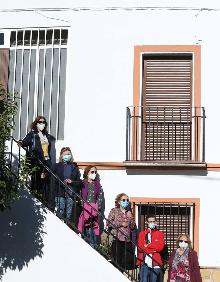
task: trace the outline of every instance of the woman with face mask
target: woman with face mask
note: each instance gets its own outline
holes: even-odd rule
[[[168,282],[202,282],[198,260],[197,254],[192,248],[191,241],[189,236],[185,234],[181,234],[178,238],[176,242],[177,247],[172,253],[169,260]]]
[[[120,193],[122,194],[117,195],[115,201],[115,208],[111,209],[108,218],[109,221],[106,226],[110,229],[112,234],[114,238],[111,248],[112,256],[116,266],[122,271],[126,269],[132,269],[135,263],[134,256],[134,252],[132,244],[130,240],[131,233],[136,227],[136,225],[133,217],[131,211],[128,196],[124,193]]]
[[[44,168],[40,163],[39,160],[43,163],[50,168],[51,166],[51,141],[52,137],[48,134],[47,129],[47,123],[46,118],[42,116],[36,117],[31,126],[31,130],[19,143],[22,147],[27,148],[27,159],[33,171],[31,179],[31,189],[36,191],[44,196],[45,200],[48,201],[49,179],[47,172]]]
[[[82,197],[86,202],[82,203],[83,207],[79,220],[78,228],[79,232],[83,234],[85,238],[90,244],[91,246],[96,247],[98,243],[100,235],[100,220],[97,211],[103,212],[104,200],[104,196],[102,187],[100,183],[99,174],[98,176],[97,168],[93,166],[87,166],[84,171],[83,178],[83,182],[82,189],[81,193]]]
[[[59,162],[54,165],[52,169],[55,175],[57,175],[67,186],[62,185],[61,183],[54,178],[53,179],[52,187],[55,194],[55,204],[57,212],[58,217],[60,217],[66,221],[68,225],[74,224],[75,225],[77,224],[78,216],[77,198],[74,192],[80,194],[82,183],[80,179],[80,172],[77,163],[73,162],[73,158],[71,150],[69,147],[63,147],[60,152]]]

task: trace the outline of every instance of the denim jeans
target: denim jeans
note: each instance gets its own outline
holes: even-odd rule
[[[161,276],[161,269],[159,268],[152,268],[148,267],[145,263],[145,265],[142,265],[140,269],[140,282],[155,282],[160,281],[159,277]],[[149,275],[149,279],[148,281],[148,277]]]
[[[85,228],[85,232],[86,240],[93,248],[96,248],[97,244],[97,235],[95,233],[93,228],[91,227],[87,227],[89,228]]]
[[[62,216],[65,216],[65,209],[66,211],[66,217],[69,221],[71,219],[73,204],[74,203],[72,199],[67,195],[66,198],[62,197],[55,197],[55,201],[57,210]]]

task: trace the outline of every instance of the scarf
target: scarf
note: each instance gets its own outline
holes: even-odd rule
[[[101,190],[101,186],[99,181],[98,180],[94,180],[96,181],[93,181],[94,195],[96,201],[97,201]],[[87,180],[83,180],[82,196],[84,200],[86,200],[88,192],[88,182]]]
[[[190,281],[189,270],[189,265],[186,265],[186,262],[189,262],[189,248],[186,248],[183,254],[181,255],[180,256],[177,248],[175,255],[175,256],[172,263],[171,278],[172,281],[177,281],[175,282],[181,281],[188,282]]]

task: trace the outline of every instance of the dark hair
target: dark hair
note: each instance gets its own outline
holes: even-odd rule
[[[146,218],[147,222],[149,218],[154,218],[156,221],[156,215],[152,214],[148,214]]]
[[[187,234],[180,234],[177,239],[176,242],[177,249],[179,246],[179,242],[181,237],[183,237],[183,236],[187,238],[189,248],[192,248],[192,242],[189,235]]]
[[[43,116],[37,116],[33,122],[32,122],[31,126],[30,126],[32,130],[37,131],[38,131],[37,127],[37,123],[38,123],[40,119],[44,119],[45,123],[45,127],[42,131],[42,132],[44,135],[47,131],[47,125],[48,125],[45,117]]]
[[[128,195],[124,193],[121,193],[117,195],[115,199],[115,207],[117,208],[121,207],[120,206],[119,202],[123,196],[127,196],[128,198]]]
[[[88,177],[89,171],[92,169],[90,168],[95,168],[97,171],[97,168],[95,166],[91,165],[87,166],[84,170],[83,177],[83,179],[87,179]]]

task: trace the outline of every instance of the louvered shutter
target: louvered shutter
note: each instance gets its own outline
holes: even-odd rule
[[[9,57],[9,50],[7,49],[0,49],[0,82],[7,90],[8,74]]]
[[[192,77],[192,55],[176,55],[161,55],[145,57],[143,63],[143,72],[142,119],[142,151],[141,155],[143,160],[191,160],[191,123]]]

